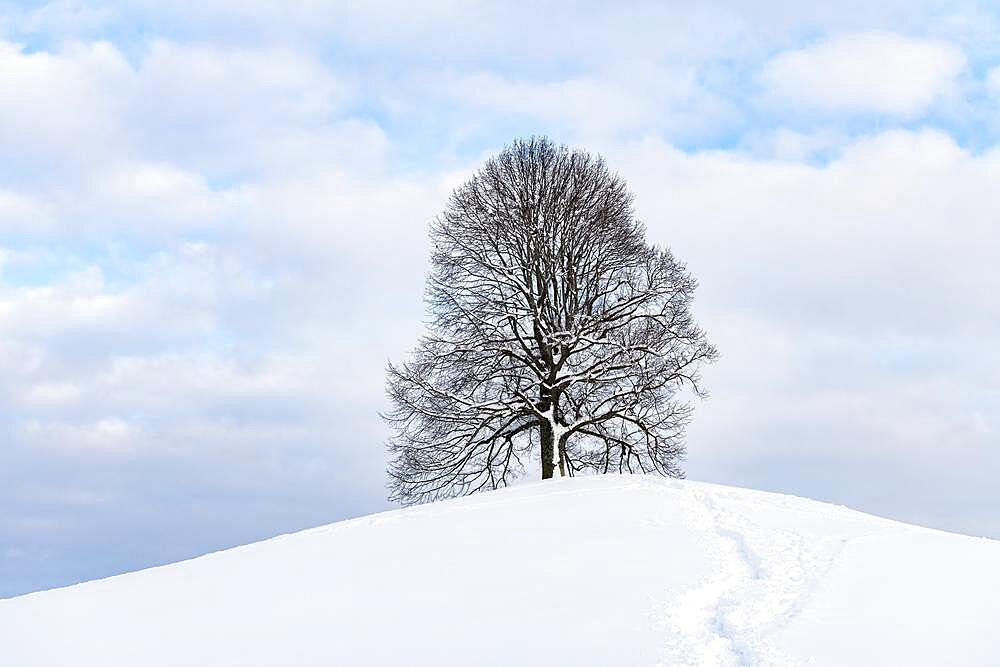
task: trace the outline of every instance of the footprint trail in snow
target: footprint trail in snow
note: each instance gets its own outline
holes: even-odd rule
[[[745,514],[727,510],[725,496],[697,491],[679,496],[688,506],[684,511],[693,527],[702,534],[712,561],[712,573],[659,609],[657,624],[667,637],[660,665],[721,666],[760,666],[801,664],[767,639],[796,615],[831,568],[841,545],[830,540],[815,540],[811,543],[792,529],[758,525]]]

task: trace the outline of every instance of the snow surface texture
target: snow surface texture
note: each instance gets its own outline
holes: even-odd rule
[[[346,665],[1000,665],[1000,542],[919,528],[796,497],[697,483],[642,477],[606,476],[553,481],[346,521],[154,569],[0,601],[0,666]]]

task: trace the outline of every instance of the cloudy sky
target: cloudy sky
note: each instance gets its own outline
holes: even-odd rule
[[[309,526],[385,509],[383,364],[405,354],[422,327],[427,224],[456,184],[513,137],[539,134],[602,153],[633,187],[651,242],[669,245],[701,282],[694,309],[723,355],[705,375],[712,397],[699,404],[689,435],[688,477],[809,496],[920,524],[1000,538],[1000,16],[996,4],[904,1],[651,3],[374,3],[181,1],[12,3],[0,1],[0,597],[163,563]]]

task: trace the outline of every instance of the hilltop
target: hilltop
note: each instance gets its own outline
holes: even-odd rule
[[[153,569],[0,601],[0,664],[32,666],[183,665],[745,665],[998,665],[1000,644],[994,629],[1000,614],[1000,542],[925,529],[802,498],[693,482],[638,476],[605,476],[549,481],[345,521]]]

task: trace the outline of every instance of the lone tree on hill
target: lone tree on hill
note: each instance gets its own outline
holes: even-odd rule
[[[432,267],[426,290],[431,323],[408,363],[388,365],[387,389],[393,408],[384,416],[395,432],[388,445],[391,499],[408,504],[502,486],[523,473],[525,460],[540,455],[542,479],[582,472],[654,472],[673,477],[682,477],[683,436],[692,408],[678,395],[685,387],[702,397],[698,368],[718,355],[688,312],[696,282],[667,249],[648,246],[625,182],[598,157],[557,145],[545,138],[515,141],[452,193],[446,209],[431,225]]]

